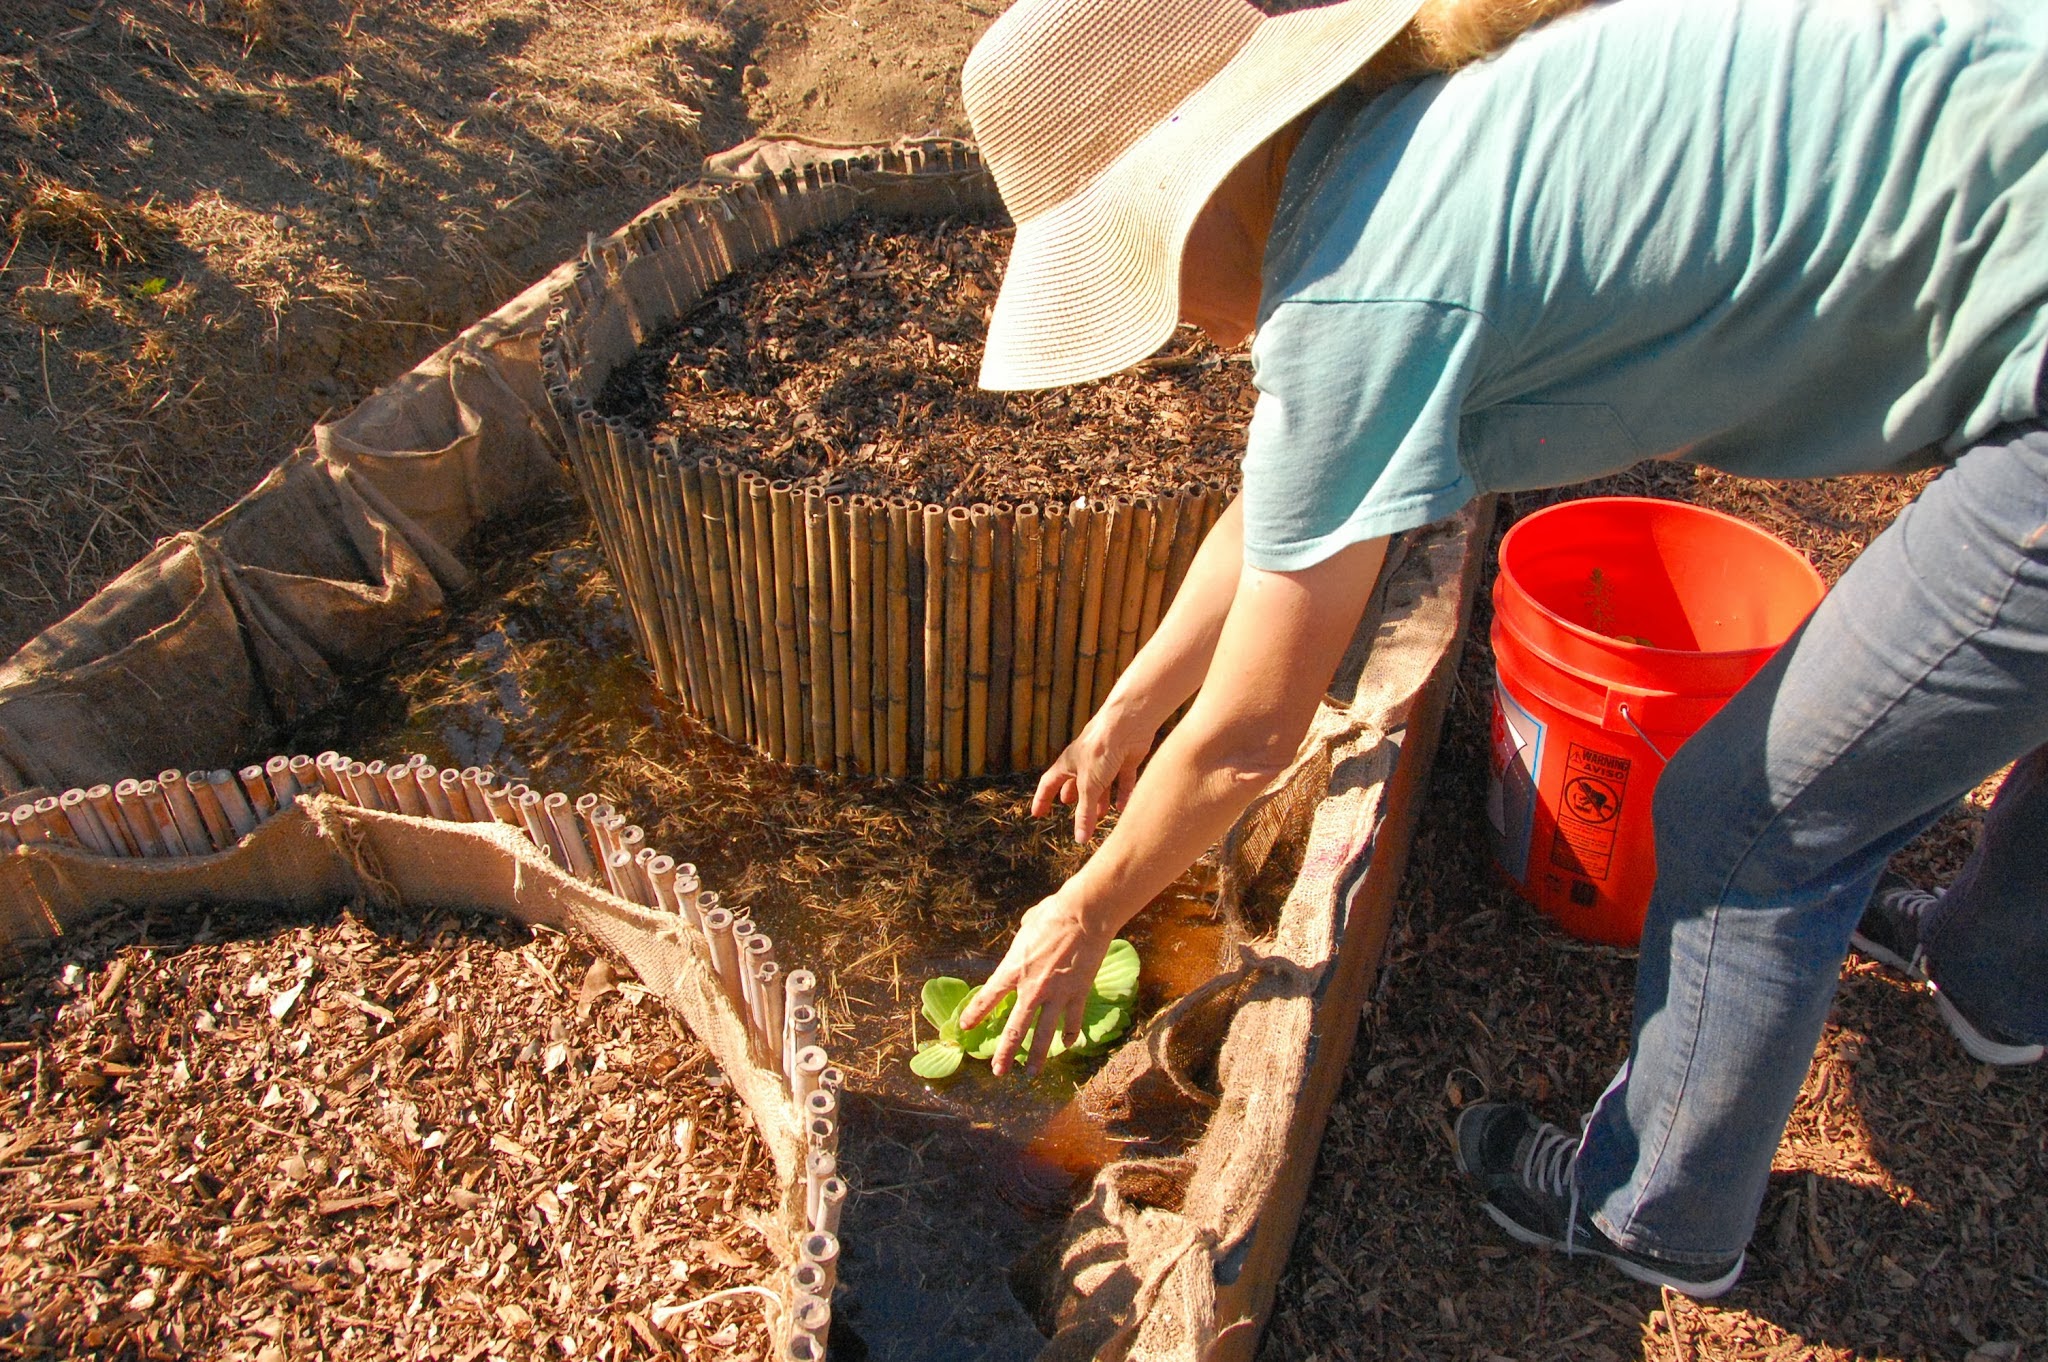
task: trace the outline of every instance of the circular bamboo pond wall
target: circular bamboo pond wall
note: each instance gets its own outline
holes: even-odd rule
[[[611,253],[587,260],[552,312],[541,356],[552,399],[568,433],[568,454],[641,646],[661,688],[713,729],[776,760],[844,774],[943,779],[1042,769],[1084,724],[1152,631],[1231,492],[1221,484],[1193,484],[1168,495],[948,506],[901,497],[827,494],[695,454],[596,411],[598,392],[643,340],[686,315],[713,285],[772,251],[858,211],[909,217],[994,210],[994,190],[969,147],[953,143],[928,143],[753,179],[641,220]],[[887,202],[844,191],[850,167],[872,163],[911,174]]]

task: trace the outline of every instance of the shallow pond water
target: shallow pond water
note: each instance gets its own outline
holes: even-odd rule
[[[566,503],[522,525],[500,527],[497,560],[479,587],[344,699],[293,734],[290,750],[334,748],[365,759],[420,752],[439,765],[485,765],[540,789],[598,793],[646,830],[648,844],[699,866],[704,880],[774,940],[784,965],[818,973],[828,1052],[848,1075],[841,1157],[857,1192],[846,1213],[836,1355],[905,1359],[1030,1357],[1043,1341],[1007,1285],[1007,1268],[1057,1229],[1094,1172],[1122,1146],[1073,1098],[1100,1060],[1055,1061],[1039,1079],[997,1079],[973,1060],[941,1086],[910,1072],[919,989],[934,974],[982,979],[998,960],[1015,918],[1081,862],[1064,817],[1031,819],[1029,779],[967,781],[945,787],[840,779],[776,765],[699,727],[654,688],[581,509]],[[1211,976],[1224,942],[1210,877],[1199,868],[1132,923],[1126,934],[1141,951],[1140,1020]]]

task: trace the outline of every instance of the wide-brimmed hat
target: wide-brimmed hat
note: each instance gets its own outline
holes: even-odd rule
[[[1180,261],[1185,238],[1204,204],[1237,163],[1366,64],[1416,13],[1422,0],[1347,0],[1269,15],[1241,0],[1019,0],[984,33],[962,68],[963,96],[978,144],[1016,226],[1014,245],[990,323],[980,382],[993,389],[1039,388],[1095,379],[1139,361],[1167,341],[1178,318]]]

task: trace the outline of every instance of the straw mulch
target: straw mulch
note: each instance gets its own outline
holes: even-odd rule
[[[1186,327],[1150,361],[1096,383],[1042,392],[994,393],[975,386],[988,317],[1011,233],[953,221],[920,227],[855,219],[735,275],[678,325],[651,339],[609,378],[598,406],[660,437],[672,435],[687,454],[715,454],[741,468],[836,492],[907,495],[951,506],[981,501],[1094,499],[1173,492],[1191,481],[1233,481],[1254,394],[1245,353],[1219,351]]]
[[[1631,954],[1566,939],[1493,882],[1487,862],[1483,806],[1491,677],[1483,596],[1461,666],[1433,783],[1409,864],[1383,983],[1366,1015],[1347,1083],[1332,1113],[1310,1201],[1261,1356],[1268,1359],[1569,1359],[1573,1362],[1777,1362],[1879,1358],[2011,1362],[2048,1344],[2048,1072],[1991,1070],[1970,1063],[1938,1020],[1928,997],[1854,955],[1845,967],[1841,994],[1781,1150],[1743,1282],[1719,1303],[1697,1304],[1632,1283],[1610,1271],[1516,1248],[1482,1215],[1455,1170],[1448,1132],[1457,1105],[1485,1094],[1530,1102],[1549,1119],[1570,1123],[1593,1102],[1626,1051],[1634,966]],[[1809,486],[1747,482],[1678,465],[1649,465],[1587,491],[1679,496],[1745,515],[1800,545],[1831,579],[1925,480],[1849,479]],[[1989,785],[1907,852],[1900,866],[1924,885],[1940,885],[1965,857]]]
[[[62,942],[0,988],[0,1351],[9,1357],[477,1359],[761,1356],[766,1346],[764,1287],[778,1270],[755,1221],[771,1215],[777,1187],[745,1113],[703,1049],[659,1003],[558,934],[479,917],[416,919],[354,910],[305,916],[257,906],[156,917],[118,914]]]

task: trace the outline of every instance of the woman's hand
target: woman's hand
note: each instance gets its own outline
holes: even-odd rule
[[[995,1075],[1005,1075],[1015,1062],[1025,1032],[1035,1026],[1027,1072],[1038,1074],[1056,1032],[1071,1041],[1082,1034],[1086,1002],[1095,977],[1115,935],[1115,927],[1092,924],[1073,901],[1072,882],[1026,911],[1005,957],[959,1018],[963,1030],[979,1024],[1011,989],[1018,995],[990,1063]]]
[[[1121,807],[1137,780],[1139,768],[1154,743],[1158,725],[1136,715],[1113,700],[1105,704],[1042,775],[1032,802],[1032,816],[1043,817],[1052,811],[1055,802],[1074,807],[1074,841],[1086,844],[1106,810]]]

